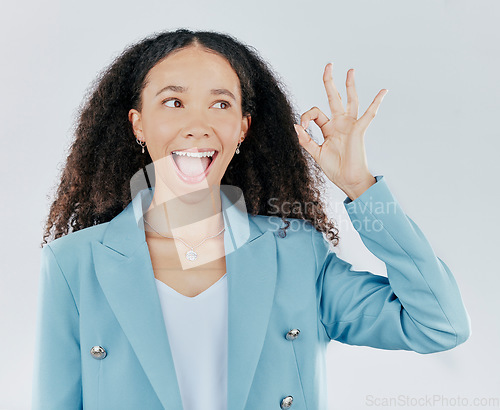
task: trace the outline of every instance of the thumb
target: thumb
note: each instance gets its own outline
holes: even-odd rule
[[[298,138],[299,142],[304,149],[311,155],[316,162],[318,162],[319,154],[321,149],[319,145],[314,141],[304,129],[301,125],[294,124],[294,127],[297,133]]]

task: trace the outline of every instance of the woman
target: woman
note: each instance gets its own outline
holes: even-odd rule
[[[181,30],[156,34],[126,49],[101,76],[81,113],[76,134],[47,223],[44,242],[53,228],[55,239],[42,250],[37,337],[33,394],[33,409],[271,409],[276,408],[327,409],[325,356],[328,342],[335,340],[348,344],[431,353],[450,349],[466,341],[470,333],[470,322],[454,277],[444,262],[436,256],[420,229],[403,211],[381,176],[374,177],[367,168],[363,137],[387,90],[381,90],[359,120],[353,69],[348,71],[346,84],[348,99],[345,111],[333,81],[331,63],[326,66],[323,78],[332,114],[330,119],[316,107],[301,115],[301,126],[278,80],[256,52],[227,35],[211,32]],[[323,173],[347,195],[343,204],[366,246],[387,265],[387,277],[356,271],[329,248],[338,244],[338,230],[326,217],[320,193]],[[317,122],[326,140],[320,147],[305,130],[311,121]]]

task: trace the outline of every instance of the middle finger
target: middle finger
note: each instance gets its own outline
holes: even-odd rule
[[[344,114],[344,109],[341,100],[340,95],[337,90],[334,83],[333,78],[333,63],[328,63],[325,68],[323,79],[329,103],[330,108],[332,113],[332,116]]]
[[[358,113],[358,104],[359,106],[358,98],[355,86],[354,73],[354,69],[349,69],[346,81],[347,99],[347,113],[355,119],[357,119]]]

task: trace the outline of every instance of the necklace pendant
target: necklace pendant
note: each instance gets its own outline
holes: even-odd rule
[[[192,261],[196,260],[197,256],[198,256],[197,253],[192,250],[188,250],[190,251],[186,252],[185,256],[187,260]]]

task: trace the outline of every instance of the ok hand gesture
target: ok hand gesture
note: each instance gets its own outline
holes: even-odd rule
[[[325,68],[323,79],[332,115],[330,120],[319,108],[314,107],[304,113],[301,117],[301,125],[294,124],[300,143],[320,166],[328,178],[353,200],[359,196],[376,181],[368,170],[364,142],[364,135],[367,128],[375,116],[382,99],[389,90],[383,88],[376,96],[371,104],[362,116],[358,120],[358,99],[354,82],[354,69],[350,69],[347,73],[346,85],[347,95],[347,110],[343,107],[340,95],[335,86],[332,75],[332,63],[328,63]],[[320,128],[324,137],[323,145],[318,145],[305,130],[312,119]]]

